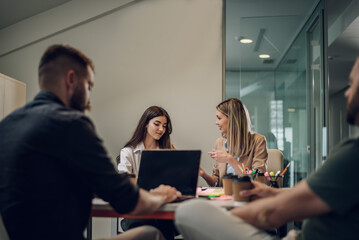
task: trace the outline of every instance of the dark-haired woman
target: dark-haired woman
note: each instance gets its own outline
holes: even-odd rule
[[[138,173],[140,164],[141,154],[143,150],[170,149],[174,149],[174,147],[171,143],[170,139],[170,135],[172,131],[172,124],[169,115],[165,109],[157,106],[152,106],[147,108],[141,117],[132,138],[127,142],[117,158],[119,172],[126,172],[138,176]],[[124,231],[142,225],[151,225],[156,227],[160,230],[167,240],[172,240],[178,233],[175,228],[172,220],[156,220],[134,219],[123,219],[121,222],[121,226]]]

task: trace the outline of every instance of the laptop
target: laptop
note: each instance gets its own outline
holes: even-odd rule
[[[137,182],[138,186],[146,190],[154,189],[155,188],[162,184],[173,186],[182,193],[183,197],[178,200],[182,200],[196,196],[198,174],[200,163],[201,150],[144,150],[142,153]]]

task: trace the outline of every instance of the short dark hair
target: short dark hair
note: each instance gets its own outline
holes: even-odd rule
[[[56,60],[61,57],[63,57],[70,60],[79,65],[83,69],[87,69],[87,65],[88,66],[94,71],[94,65],[91,59],[90,59],[84,54],[80,51],[74,48],[69,45],[61,44],[57,44],[49,47],[47,49],[41,58],[38,69],[39,70],[39,74],[40,76],[43,69],[47,64]]]

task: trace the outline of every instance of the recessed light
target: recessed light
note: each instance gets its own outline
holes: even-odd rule
[[[253,40],[245,38],[240,39],[240,42],[246,44],[252,43],[253,41]]]
[[[264,59],[269,58],[270,58],[270,55],[268,54],[260,54],[259,57],[260,58]]]

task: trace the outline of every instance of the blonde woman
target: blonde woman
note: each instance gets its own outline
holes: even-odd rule
[[[218,126],[222,136],[216,140],[214,149],[207,154],[216,161],[213,168],[213,172],[212,176],[208,174],[201,168],[198,174],[205,179],[209,186],[222,186],[222,177],[226,174],[230,174],[239,175],[243,173],[242,164],[248,169],[252,170],[257,169],[260,171],[266,171],[266,162],[268,156],[265,137],[251,131],[251,125],[249,115],[247,110],[243,103],[238,98],[231,98],[219,104],[216,108],[216,115],[217,119],[216,124]]]

